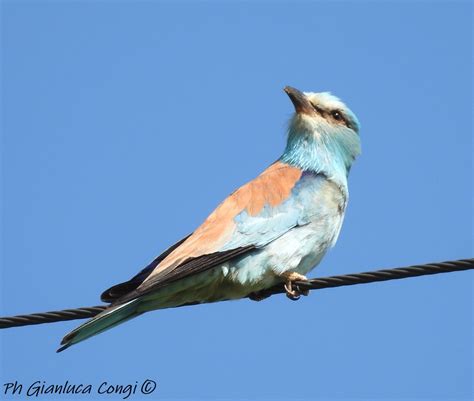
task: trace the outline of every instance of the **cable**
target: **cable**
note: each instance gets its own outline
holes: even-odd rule
[[[296,281],[292,284],[302,291],[369,283],[428,275],[461,271],[474,269],[474,258],[465,259],[398,268],[388,269],[344,275],[326,277],[313,279],[306,281]],[[97,306],[72,309],[7,317],[0,317],[0,329],[23,326],[79,319],[91,318],[107,308],[109,305],[101,305]],[[286,292],[282,284],[270,288],[262,291],[257,294],[250,294],[249,297],[253,299],[260,299],[268,297],[272,295]]]
[[[98,305],[100,306],[78,308],[74,309],[68,309],[64,310],[30,314],[28,315],[20,315],[9,317],[0,317],[0,329],[47,323],[71,320],[91,318],[107,308],[107,305]]]

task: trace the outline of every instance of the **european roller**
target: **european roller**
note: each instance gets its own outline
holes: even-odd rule
[[[65,336],[59,351],[149,311],[186,305],[237,299],[251,295],[255,299],[259,299],[259,291],[284,282],[287,295],[294,300],[301,295],[292,282],[296,280],[306,280],[306,274],[317,266],[329,248],[335,244],[341,228],[348,200],[348,175],[353,162],[360,152],[359,125],[357,118],[341,100],[327,92],[320,93],[304,92],[288,86],[284,90],[294,104],[295,112],[289,122],[287,145],[281,157],[255,178],[229,195],[194,232],[172,246],[128,281],[111,287],[102,294],[101,299],[111,304],[107,309]]]

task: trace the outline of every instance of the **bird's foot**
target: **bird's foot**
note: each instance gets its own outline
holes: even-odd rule
[[[293,284],[294,281],[308,281],[307,277],[303,275],[296,272],[285,272],[280,276],[285,280],[284,289],[285,287],[287,297],[292,300],[298,300],[302,295],[306,296],[309,294],[309,290],[306,289],[304,290],[299,289],[297,285],[296,288]]]
[[[257,291],[248,295],[248,298],[254,301],[255,301],[259,302],[271,296],[264,293],[261,291]]]

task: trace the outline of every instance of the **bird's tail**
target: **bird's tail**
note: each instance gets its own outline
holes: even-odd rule
[[[134,299],[118,306],[113,306],[105,310],[96,316],[67,334],[61,342],[61,346],[56,352],[60,352],[75,344],[118,325],[141,314],[141,312],[137,312],[138,300]]]

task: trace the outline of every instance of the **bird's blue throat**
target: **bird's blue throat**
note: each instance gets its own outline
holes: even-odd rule
[[[289,128],[287,146],[280,160],[286,163],[297,167],[305,171],[312,172],[325,175],[340,186],[347,187],[347,177],[354,159],[360,154],[360,143],[359,136],[352,131],[343,127],[339,129],[329,129],[322,125],[314,132],[309,131],[306,127],[301,127],[301,124],[296,124],[292,123]]]

